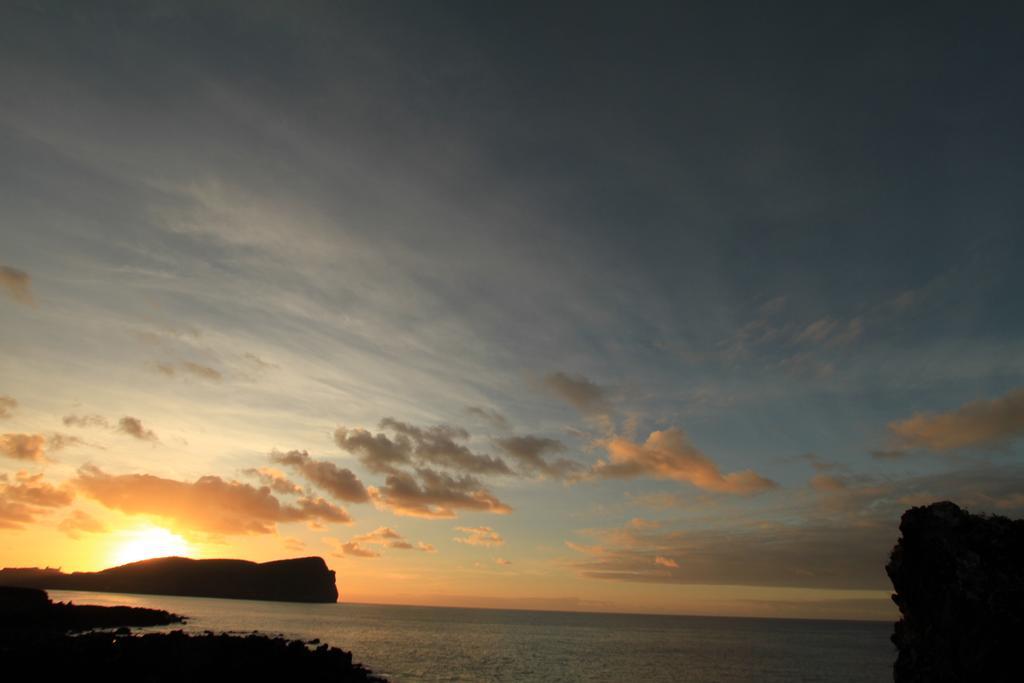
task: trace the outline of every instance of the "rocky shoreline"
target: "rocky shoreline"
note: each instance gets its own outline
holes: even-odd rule
[[[383,679],[353,661],[351,653],[335,647],[255,634],[243,636],[207,632],[198,635],[181,632],[133,634],[129,628],[182,623],[186,618],[163,611],[142,608],[83,606],[51,602],[44,591],[36,589],[0,587],[0,659],[6,672],[32,676],[22,680],[62,680],[151,681],[156,682],[300,680],[306,676],[325,681],[383,683]]]

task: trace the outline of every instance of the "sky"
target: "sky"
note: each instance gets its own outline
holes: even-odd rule
[[[5,2],[0,16],[0,565],[91,570],[162,554],[266,560],[319,554],[336,573],[341,600],[383,603],[889,620],[895,616],[884,566],[906,508],[948,498],[975,513],[1024,513],[1024,193],[1021,11],[1011,3],[786,3],[44,2]]]

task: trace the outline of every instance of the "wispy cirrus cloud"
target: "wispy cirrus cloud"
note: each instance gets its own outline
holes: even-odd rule
[[[575,408],[585,416],[599,418],[609,418],[612,411],[606,390],[582,375],[573,375],[559,371],[549,373],[542,378],[542,383],[544,387],[556,396]]]
[[[510,428],[510,424],[507,418],[500,412],[492,408],[487,408],[476,406],[467,406],[465,412],[469,415],[482,421],[492,427],[500,431],[506,430]]]
[[[223,373],[219,370],[210,366],[190,361],[185,361],[178,363],[158,363],[154,366],[158,372],[169,377],[173,377],[182,374],[213,382],[219,382],[223,380]]]

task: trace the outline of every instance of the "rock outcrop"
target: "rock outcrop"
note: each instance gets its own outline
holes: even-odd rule
[[[126,607],[104,607],[51,602],[44,591],[30,588],[0,587],[0,664],[6,680],[141,682],[173,683],[211,681],[264,681],[301,680],[386,683],[353,660],[351,653],[325,644],[292,641],[255,634],[244,636],[210,633],[191,635],[178,631],[133,635],[127,627],[164,625],[182,621],[182,617],[160,610]],[[95,628],[118,630],[97,632]]]
[[[948,501],[908,510],[902,517],[900,528],[902,535],[886,568],[895,589],[894,599],[902,616],[891,639],[900,651],[894,667],[895,683],[941,683],[984,681],[992,683],[1024,680],[1019,650],[1024,629],[1024,520],[1011,520],[1003,517],[972,515]]]
[[[100,628],[160,626],[184,622],[184,618],[163,610],[136,607],[79,605],[50,601],[45,591],[33,588],[0,586],[0,633],[9,633],[13,631],[30,632],[77,632]]]
[[[19,586],[38,588],[244,599],[301,602],[336,602],[338,596],[334,574],[320,556],[258,563],[241,560],[198,560],[176,557],[168,557],[141,561],[92,573],[80,572],[66,574],[50,569],[0,569],[0,585]]]

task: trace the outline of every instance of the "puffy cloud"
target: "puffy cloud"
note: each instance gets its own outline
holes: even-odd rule
[[[69,414],[63,417],[63,424],[68,427],[75,427],[90,428],[97,427],[115,430],[141,440],[154,442],[159,440],[154,431],[145,427],[139,418],[128,416],[121,417],[115,426],[103,416],[94,414],[84,415]]]
[[[178,481],[145,474],[111,475],[94,466],[83,466],[73,482],[78,490],[109,508],[132,514],[154,515],[183,528],[197,531],[228,534],[270,533],[275,531],[277,523],[297,522],[334,523],[349,523],[351,519],[345,510],[321,498],[302,498],[294,505],[285,505],[273,496],[269,487],[256,488],[247,484],[224,480],[217,476],[204,476],[193,482]]]
[[[431,544],[422,541],[418,541],[416,544],[415,549],[424,552],[433,553],[437,552],[436,548]]]
[[[266,467],[243,470],[243,474],[258,478],[263,485],[268,487],[276,493],[287,495],[293,494],[298,495],[303,493],[303,488],[290,480],[285,473],[275,468]]]
[[[134,417],[126,416],[119,419],[117,430],[138,439],[148,441],[158,441],[158,438],[152,430],[145,428],[141,420]]]
[[[463,444],[456,442],[468,440],[469,434],[465,429],[444,425],[422,428],[398,421],[392,418],[384,418],[380,424],[380,429],[389,429],[409,439],[414,446],[413,454],[420,462],[476,474],[512,474],[504,460],[492,456],[476,454]]]
[[[675,569],[679,567],[678,563],[673,559],[661,556],[656,556],[654,560],[655,564],[663,566],[668,568]]]
[[[80,538],[82,533],[101,533],[106,531],[105,525],[84,511],[78,510],[74,510],[70,515],[58,524],[58,529],[70,537],[76,539]]]
[[[510,425],[506,417],[497,410],[474,406],[466,406],[466,413],[487,423],[496,429],[503,431],[509,429]]]
[[[369,502],[369,495],[364,485],[354,473],[346,468],[341,468],[330,462],[313,460],[306,451],[293,451],[285,453],[274,452],[269,456],[273,462],[294,469],[316,486],[326,491],[337,499],[355,503]]]
[[[0,396],[0,419],[6,418],[10,417],[19,403],[13,398],[8,396]]]
[[[499,533],[492,528],[487,526],[475,527],[464,527],[460,526],[455,529],[464,533],[464,536],[453,538],[454,541],[462,544],[489,547],[494,547],[504,545],[504,540]]]
[[[335,432],[335,442],[340,448],[357,456],[368,469],[375,472],[389,474],[397,473],[399,468],[417,465],[432,465],[474,474],[512,474],[504,460],[492,456],[475,454],[462,442],[470,438],[466,429],[445,425],[422,428],[387,417],[380,421],[380,429],[393,432],[392,437],[382,433],[374,434],[362,429],[338,428]]]
[[[400,436],[394,440],[383,434],[373,434],[363,429],[349,429],[342,427],[335,430],[334,438],[338,447],[357,456],[362,463],[370,470],[377,473],[393,473],[398,471],[398,467],[412,464],[411,453],[412,445],[406,437]]]
[[[554,394],[574,407],[586,416],[597,417],[610,415],[611,409],[604,389],[581,375],[571,375],[561,372],[554,372],[546,375],[543,379],[543,385]]]
[[[528,474],[539,474],[546,477],[561,479],[577,473],[582,470],[582,465],[569,459],[561,458],[550,462],[545,455],[564,452],[566,448],[559,440],[531,435],[509,437],[496,440],[498,447],[509,456],[516,460]]]
[[[643,476],[687,482],[701,489],[715,492],[746,495],[761,492],[778,486],[775,482],[748,470],[723,475],[715,464],[689,441],[683,431],[677,428],[661,431],[653,431],[644,444],[634,443],[622,437],[614,437],[603,442],[610,457],[608,461],[598,461],[592,469],[594,475],[607,478],[628,478]]]
[[[384,486],[368,488],[371,498],[378,507],[389,509],[397,515],[436,519],[456,518],[456,510],[464,509],[502,514],[510,514],[511,508],[499,500],[477,479],[468,475],[455,477],[426,468],[416,469],[416,477],[406,472],[397,472],[387,475]]]
[[[7,266],[0,266],[0,287],[3,287],[11,298],[17,302],[29,305],[33,305],[34,301],[31,290],[31,276],[26,272]]]
[[[16,460],[28,460],[41,462],[45,460],[45,454],[46,438],[39,434],[7,433],[0,436],[0,454]]]
[[[890,423],[888,427],[898,447],[890,452],[901,452],[906,449],[921,448],[933,451],[943,451],[972,447],[997,447],[1024,436],[1024,387],[995,399],[970,402],[951,412],[934,414],[918,413],[908,419]]]

